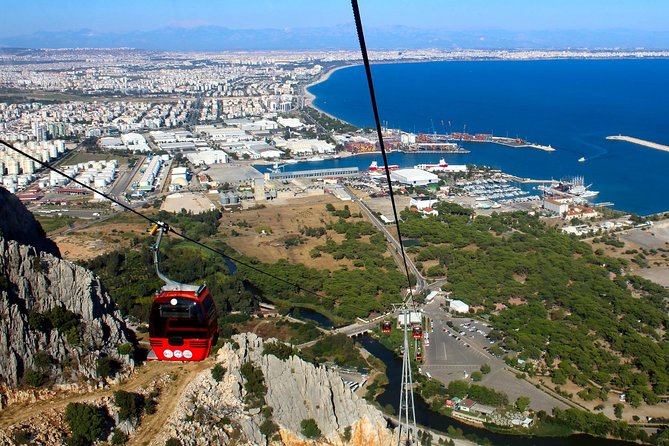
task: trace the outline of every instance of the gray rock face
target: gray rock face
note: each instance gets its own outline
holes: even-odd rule
[[[34,247],[39,251],[49,253],[60,258],[60,253],[56,244],[45,236],[45,232],[39,223],[20,201],[17,197],[0,186],[0,235],[8,240],[14,240],[24,245],[29,245]]]
[[[271,355],[262,356],[263,340],[254,334],[244,333],[233,337],[240,348],[234,351],[230,343],[221,348],[217,355],[217,361],[224,365],[227,371],[220,383],[213,380],[210,369],[202,372],[192,380],[182,394],[175,410],[169,418],[162,432],[152,441],[151,445],[162,445],[169,438],[178,437],[184,446],[203,446],[211,444],[266,445],[303,446],[309,445],[352,446],[382,446],[393,444],[391,431],[386,428],[386,421],[378,410],[352,393],[337,374],[322,367],[317,367],[296,357],[283,361]],[[267,391],[265,403],[273,408],[272,418],[280,427],[281,440],[271,440],[261,433],[259,427],[266,418],[257,408],[244,408],[244,380],[240,372],[241,366],[249,360],[262,370]],[[308,440],[301,436],[301,420],[314,418],[324,436],[317,440]],[[351,427],[351,438],[347,443],[342,437],[344,429]],[[221,421],[227,417],[232,423],[222,428]]]
[[[4,235],[0,235],[0,384],[18,385],[28,369],[38,369],[49,374],[59,383],[73,382],[82,377],[96,378],[96,361],[101,356],[108,355],[122,362],[130,363],[129,359],[117,355],[117,345],[130,341],[131,335],[109,295],[98,278],[90,271],[58,257],[58,250],[52,242],[44,237],[40,226],[17,199],[6,196],[7,192],[0,187],[0,224]],[[75,314],[79,320],[78,329],[68,334],[57,329],[39,325],[39,316],[58,307]],[[38,352],[49,354],[52,364],[36,364],[35,359]]]
[[[294,356],[285,361],[280,360],[272,355],[261,356],[260,363],[268,390],[266,398],[267,404],[274,408],[274,417],[280,425],[293,432],[300,432],[302,419],[314,419],[325,438],[334,441],[338,439],[340,434],[346,427],[350,427],[363,418],[373,425],[381,427],[387,424],[378,410],[352,393],[337,373],[323,367],[317,367]]]
[[[119,312],[98,278],[91,271],[47,253],[41,253],[31,246],[21,245],[15,241],[8,241],[0,236],[0,279],[2,286],[0,293],[0,382],[13,386],[17,386],[26,370],[36,369],[35,356],[38,352],[44,352],[52,358],[51,375],[55,376],[57,382],[70,382],[81,376],[95,378],[96,359],[104,354],[117,358],[117,345],[131,341],[131,336]],[[29,315],[43,314],[59,306],[79,316],[78,341],[73,343],[66,334],[54,328],[30,326]],[[125,356],[116,359],[128,362]]]

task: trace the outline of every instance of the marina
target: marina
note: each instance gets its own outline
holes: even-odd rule
[[[476,202],[476,208],[483,209],[493,208],[494,209],[501,207],[500,203],[508,204],[541,200],[541,196],[537,194],[533,195],[519,187],[515,186],[510,182],[503,178],[492,178],[490,179],[483,179],[466,182],[457,182],[456,185],[460,188],[468,195],[475,198]]]

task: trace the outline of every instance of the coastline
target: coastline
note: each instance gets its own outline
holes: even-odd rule
[[[313,86],[319,84],[328,80],[332,74],[339,70],[353,66],[360,65],[360,63],[347,63],[342,65],[336,65],[324,72],[321,76],[309,83],[303,86],[303,93],[305,101],[305,106],[308,106],[329,117],[344,122],[346,122],[339,118],[326,112],[315,105],[314,102],[317,97],[307,89]],[[352,124],[347,122],[349,124],[354,125]]]
[[[302,93],[305,101],[304,105],[309,107],[331,118],[348,124],[358,128],[358,126],[341,118],[327,112],[315,105],[314,102],[317,97],[307,89],[313,86],[327,81],[335,72],[347,68],[362,65],[359,61],[352,63],[346,63],[342,65],[335,65],[321,74],[321,76],[302,87]],[[508,147],[525,148],[529,148],[536,149],[548,152],[552,152],[557,150],[550,145],[544,145],[528,142],[522,145],[512,146],[503,142],[491,141],[493,143],[503,145]],[[447,59],[432,59],[428,60],[416,60],[384,61],[374,63],[380,65],[397,64],[422,63],[437,62],[445,62],[450,61]]]

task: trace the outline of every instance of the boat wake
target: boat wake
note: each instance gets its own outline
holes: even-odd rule
[[[592,151],[588,150],[584,151],[578,161],[582,163],[588,161],[588,162],[599,158],[605,157],[609,152],[607,148],[595,143],[590,142],[586,141],[581,138],[576,138],[575,143],[579,146],[583,147],[584,146],[589,149],[593,149]]]

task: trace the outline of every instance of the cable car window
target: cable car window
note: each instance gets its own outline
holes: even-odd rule
[[[197,318],[197,307],[193,305],[173,305],[166,303],[159,306],[160,317],[167,318]]]
[[[205,314],[210,314],[215,311],[215,305],[211,296],[212,295],[207,295],[207,296],[203,301],[203,303]]]

